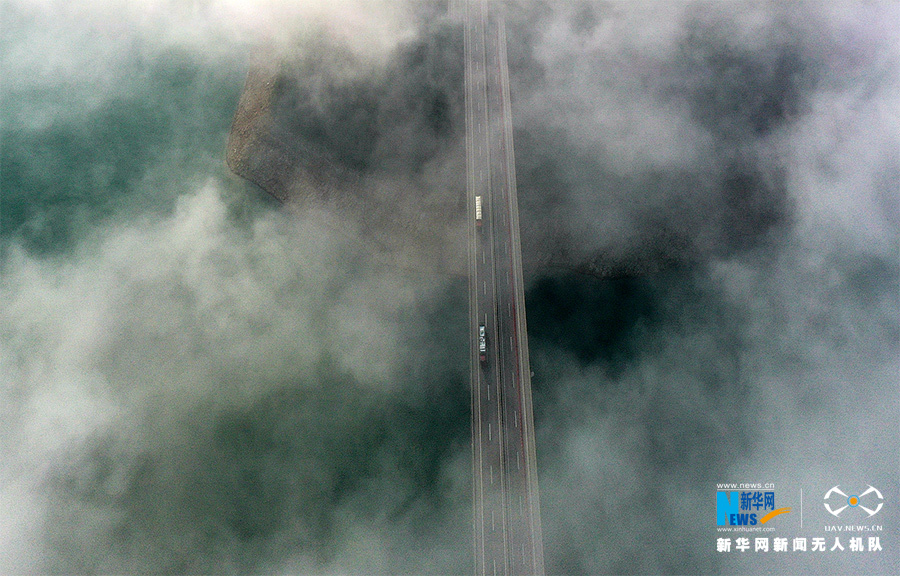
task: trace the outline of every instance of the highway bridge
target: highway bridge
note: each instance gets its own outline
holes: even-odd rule
[[[465,88],[468,226],[468,263],[471,347],[474,554],[476,575],[542,575],[544,571],[542,537],[524,295],[506,48],[505,22],[501,5],[483,0],[470,0],[465,3]]]

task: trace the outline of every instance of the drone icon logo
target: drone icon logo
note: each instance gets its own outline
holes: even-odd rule
[[[837,517],[847,508],[859,508],[866,512],[870,518],[878,513],[883,506],[883,495],[879,490],[870,485],[867,490],[858,495],[854,494],[848,495],[841,491],[838,485],[837,485],[828,490],[824,497],[824,507],[828,512]],[[872,493],[874,493],[878,500],[877,505],[874,510],[861,504],[862,498]],[[829,504],[829,498],[833,503],[836,499],[839,503],[844,503],[839,499],[832,496],[836,495],[843,497],[846,504],[835,509]]]

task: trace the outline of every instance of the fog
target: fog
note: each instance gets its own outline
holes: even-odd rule
[[[465,279],[369,257],[359,222],[336,213],[285,210],[263,191],[231,174],[224,163],[226,139],[246,73],[266,53],[311,66],[316,80],[295,87],[306,139],[339,162],[367,194],[399,198],[461,193],[461,89],[448,59],[459,50],[459,23],[438,3],[232,1],[165,2],[11,0],[2,9],[0,195],[0,573],[468,573],[472,570],[469,406]],[[510,68],[547,573],[893,573],[898,561],[898,307],[900,203],[900,11],[892,2],[744,3],[519,2],[507,4]],[[882,553],[716,553],[713,517],[717,482],[775,482],[777,503],[793,510],[776,521],[776,536],[826,536],[821,499],[830,486],[878,487],[884,494]],[[419,85],[447,90],[442,130],[431,130],[433,93]],[[805,524],[799,528],[798,490],[804,489]],[[362,100],[374,113],[353,117]]]

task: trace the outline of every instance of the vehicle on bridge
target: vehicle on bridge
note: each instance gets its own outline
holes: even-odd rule
[[[479,358],[482,363],[486,362],[486,333],[484,325],[479,325]]]

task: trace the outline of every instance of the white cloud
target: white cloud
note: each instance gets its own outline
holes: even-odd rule
[[[5,501],[24,499],[16,521],[22,528],[40,526],[43,510],[39,503],[48,483],[62,471],[84,469],[85,490],[96,481],[78,455],[89,454],[98,439],[111,438],[126,453],[156,452],[169,445],[175,458],[183,451],[185,418],[246,407],[289,382],[301,383],[317,395],[316,364],[330,354],[341,370],[376,397],[391,398],[405,370],[399,313],[428,297],[439,284],[412,280],[354,257],[354,238],[324,226],[318,219],[271,213],[256,219],[248,230],[233,225],[213,181],[179,201],[175,213],[163,220],[132,222],[101,229],[66,258],[39,258],[14,248],[3,269],[2,290],[4,305],[0,314],[3,374],[0,389],[4,420],[0,449],[4,480],[0,496]],[[36,542],[2,566],[5,572],[28,564],[29,553],[40,557],[42,543]],[[4,527],[0,550],[20,549],[19,531]],[[115,474],[102,485],[110,498],[116,498]],[[86,529],[68,536],[81,553]],[[350,411],[343,418],[351,426],[363,415]],[[132,465],[122,461],[120,472],[128,475]]]

